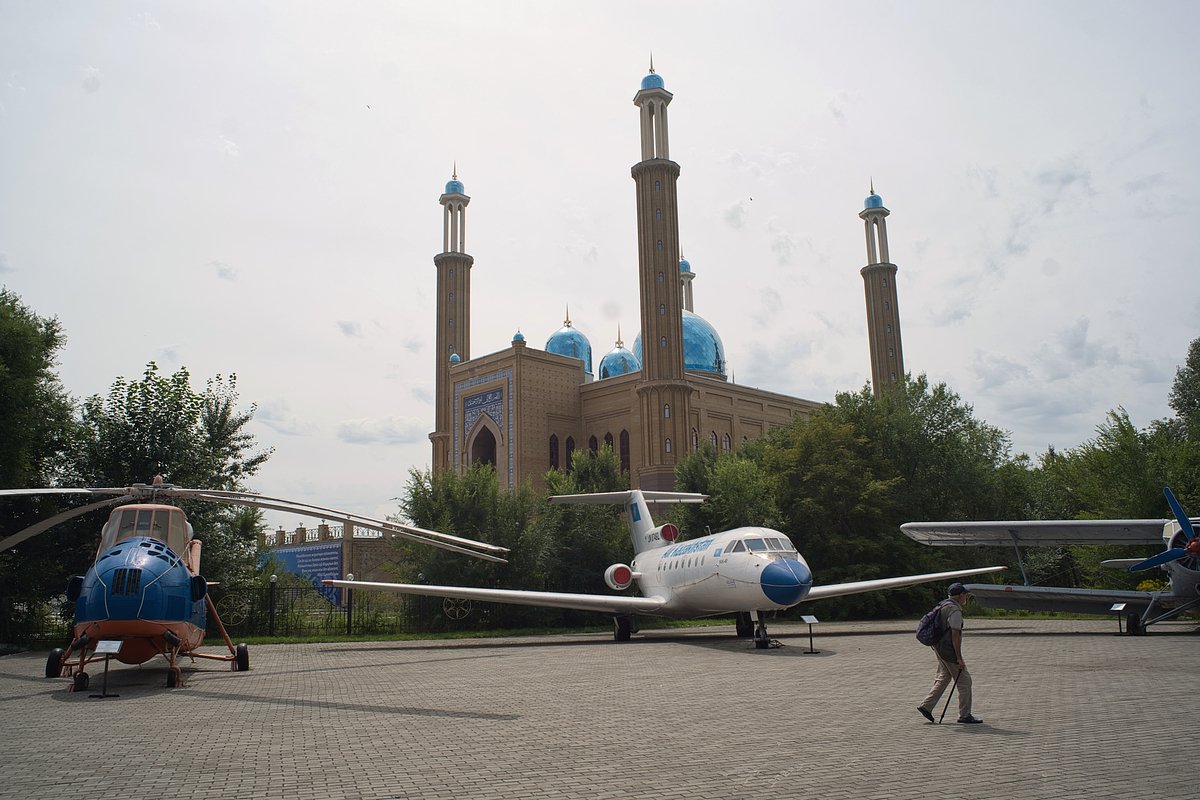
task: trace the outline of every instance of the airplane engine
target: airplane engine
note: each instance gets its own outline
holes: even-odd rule
[[[607,585],[612,589],[617,591],[621,591],[627,589],[632,584],[635,574],[629,566],[620,563],[614,564],[607,568],[604,574],[604,579]]]
[[[670,523],[666,523],[656,528],[655,528],[651,535],[656,534],[664,541],[668,543],[673,543],[678,539],[679,531],[677,527]]]

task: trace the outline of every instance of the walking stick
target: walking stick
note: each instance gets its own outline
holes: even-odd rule
[[[959,678],[964,668],[960,666],[953,683],[945,705],[937,723],[941,724],[947,711]]]

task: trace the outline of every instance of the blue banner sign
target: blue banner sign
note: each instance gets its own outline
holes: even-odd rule
[[[316,588],[328,599],[337,605],[341,605],[341,589],[321,586],[321,581],[327,579],[339,579],[343,577],[342,543],[335,543],[273,548],[270,552],[284,570],[311,580]]]

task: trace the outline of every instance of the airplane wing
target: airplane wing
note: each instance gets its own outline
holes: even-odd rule
[[[648,597],[616,596],[482,588],[338,580],[323,580],[324,585],[334,587],[388,591],[397,593],[451,598],[500,603],[580,610],[619,614],[642,613],[650,614],[662,608],[667,603],[662,597]]]
[[[1002,566],[989,567],[869,580],[819,586],[813,586],[804,599],[808,601],[886,589],[902,588],[928,582],[933,582],[1001,571],[1008,568]]]
[[[922,544],[940,546],[1056,546],[1093,544],[1162,545],[1164,527],[1170,520],[1042,520],[963,522],[911,522],[901,525],[902,532]]]
[[[1138,591],[1082,589],[1054,587],[997,585],[991,584],[979,585],[972,584],[965,587],[983,607],[1016,610],[1057,611],[1093,614],[1109,614],[1114,604],[1125,603],[1127,612],[1143,612],[1151,603],[1154,597],[1151,593]],[[1159,598],[1156,604],[1166,607],[1174,606],[1174,600],[1169,594]]]

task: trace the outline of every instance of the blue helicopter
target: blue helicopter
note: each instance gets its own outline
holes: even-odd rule
[[[0,540],[1,552],[68,520],[107,506],[116,506],[102,529],[96,557],[84,575],[73,576],[67,583],[66,599],[75,606],[72,640],[67,648],[51,650],[45,663],[46,678],[72,677],[71,692],[88,689],[88,664],[113,657],[125,664],[141,664],[161,654],[168,662],[167,688],[182,686],[181,657],[227,661],[234,672],[251,668],[247,644],[233,644],[219,618],[201,570],[201,545],[183,511],[169,501],[202,501],[345,519],[355,525],[502,564],[507,548],[327,508],[245,492],[189,489],[165,483],[160,475],[151,483],[118,488],[57,488],[0,490],[0,496],[85,494],[105,499],[65,511]],[[201,653],[210,613],[229,652],[219,654]]]

